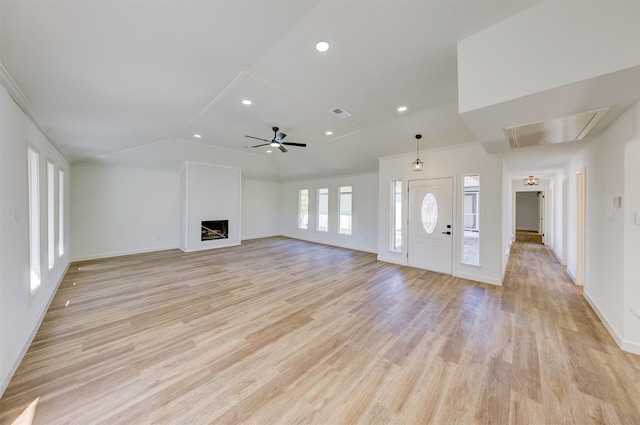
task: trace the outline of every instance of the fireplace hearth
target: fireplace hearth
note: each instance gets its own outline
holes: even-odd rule
[[[229,239],[228,230],[228,220],[217,220],[213,221],[201,221],[201,241],[215,240],[220,239]]]

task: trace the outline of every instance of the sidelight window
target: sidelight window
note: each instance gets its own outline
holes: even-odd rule
[[[479,235],[480,231],[479,224],[479,207],[480,179],[479,175],[466,175],[464,177],[463,222],[464,231],[463,250],[463,264],[479,265]]]
[[[392,222],[391,249],[400,253],[402,245],[402,180],[392,181]]]

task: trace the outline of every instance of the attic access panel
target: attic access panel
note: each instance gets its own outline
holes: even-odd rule
[[[610,108],[604,108],[597,110],[584,112],[572,115],[550,119],[533,123],[507,127],[504,130],[512,149],[517,148],[549,144],[554,144],[582,140],[593,128]]]

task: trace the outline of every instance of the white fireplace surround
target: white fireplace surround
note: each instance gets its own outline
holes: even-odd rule
[[[191,162],[187,162],[180,174],[180,220],[181,224],[180,237],[180,248],[186,252],[240,245],[241,168],[225,167]],[[201,227],[203,221],[228,220],[228,238],[206,240],[202,240]]]

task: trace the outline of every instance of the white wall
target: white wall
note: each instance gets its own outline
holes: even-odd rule
[[[623,201],[624,215],[624,251],[625,301],[624,310],[625,314],[624,321],[625,325],[624,332],[624,344],[634,347],[633,352],[640,352],[640,239],[640,139],[626,143],[625,150],[625,177]]]
[[[626,297],[632,298],[639,279],[634,268],[625,263],[627,256],[637,251],[637,241],[629,243],[630,253],[625,251],[626,233],[636,230],[631,225],[624,199],[626,193],[637,189],[637,180],[625,182],[625,173],[634,173],[628,169],[639,168],[640,164],[625,163],[625,148],[627,143],[640,137],[640,103],[636,103],[572,159],[554,178],[554,185],[558,186],[564,179],[568,179],[568,224],[566,245],[567,251],[567,272],[576,277],[576,172],[583,169],[586,173],[586,246],[584,295],[596,311],[619,345],[623,348],[640,354],[640,335],[635,330],[635,321],[640,320],[631,313]],[[623,208],[615,208],[613,202],[616,196],[623,196]],[[630,260],[637,263],[637,256]]]
[[[539,225],[538,219],[539,213],[538,197],[537,192],[530,191],[532,192],[516,192],[516,229],[521,230],[538,231]]]
[[[573,2],[569,1],[546,1],[536,5],[512,17],[467,38],[458,43],[458,77],[459,111],[464,112],[503,102],[564,85],[639,65],[638,45],[640,38],[640,27],[637,20],[640,6],[639,2],[607,1]]]
[[[501,251],[502,257],[502,266],[501,277],[504,278],[506,271],[510,249],[515,237],[514,231],[513,204],[513,199],[512,182],[509,177],[509,171],[503,159],[502,164],[502,177],[503,181],[502,192],[502,208],[501,212],[503,217],[502,222],[502,247]]]
[[[294,238],[359,250],[367,252],[377,252],[378,238],[376,231],[378,220],[378,173],[369,173],[316,180],[298,181],[281,183],[280,212],[280,234]],[[349,186],[353,187],[352,204],[352,235],[337,234],[338,217],[338,194],[339,186]],[[317,192],[318,188],[329,188],[329,232],[320,232],[316,231],[317,207]],[[299,189],[309,189],[309,227],[306,231],[297,228],[298,194]]]
[[[71,237],[71,259],[75,260],[106,257],[175,248],[179,247],[179,216],[180,210],[179,177],[176,173],[146,169],[93,165],[74,164],[71,168],[71,216],[72,220]]]
[[[408,181],[422,179],[442,177],[454,177],[454,212],[455,222],[453,232],[453,276],[500,285],[502,281],[503,259],[502,219],[503,215],[502,180],[503,165],[501,155],[488,155],[480,145],[473,145],[443,150],[421,152],[421,158],[424,162],[423,172],[412,172],[411,165],[416,156],[410,154],[383,158],[380,159],[379,187],[378,256],[379,260],[401,264],[407,264],[406,242],[399,253],[391,250],[391,181],[401,180],[404,188],[408,187]],[[463,234],[457,229],[462,229],[463,223],[462,199],[463,195],[463,176],[469,174],[480,174],[480,266],[475,266],[462,263]],[[406,192],[403,197],[403,206],[408,205],[408,198]],[[403,210],[403,223],[406,223],[406,206]],[[407,240],[406,229],[403,229],[403,241]]]
[[[0,394],[2,394],[28,347],[69,264],[69,181],[70,164],[35,126],[12,99],[4,87],[0,86],[0,362]],[[40,170],[41,228],[41,285],[30,300],[29,222],[26,149],[27,143],[40,153]],[[61,169],[65,171],[64,229],[65,251],[50,271],[47,266],[47,204],[46,163],[47,159],[56,164],[56,170]]]
[[[182,228],[186,230],[186,251],[191,251],[240,245],[241,235],[240,231],[241,209],[241,170],[237,168],[189,162],[186,165],[186,185],[180,189],[186,192],[186,215],[181,217],[182,221],[186,220]],[[228,220],[228,239],[201,240],[201,222],[210,220]]]
[[[278,183],[273,181],[265,180],[243,179],[242,184],[241,239],[243,240],[274,236],[279,235],[279,212],[280,188]]]

